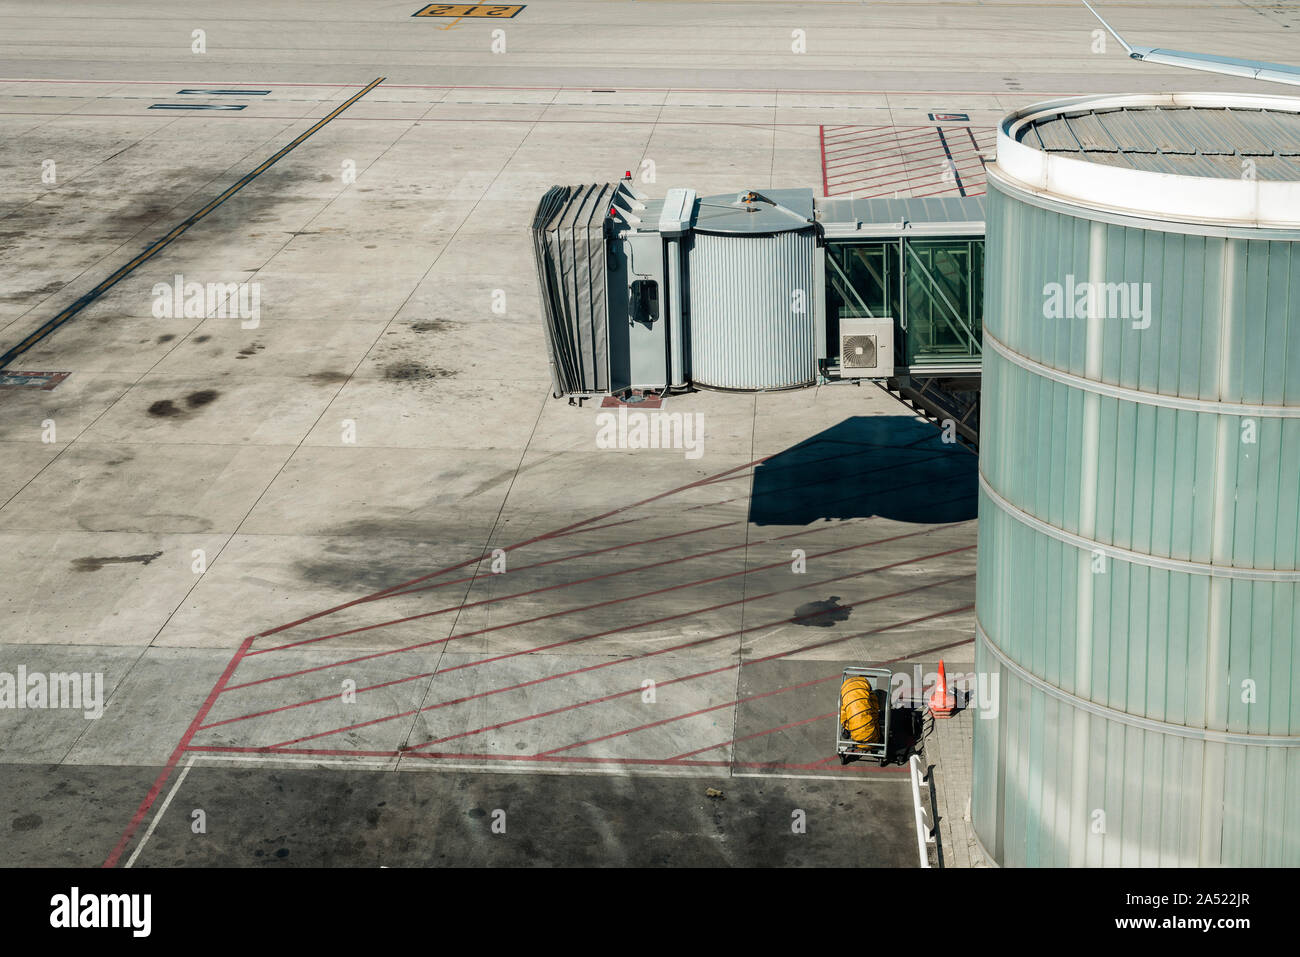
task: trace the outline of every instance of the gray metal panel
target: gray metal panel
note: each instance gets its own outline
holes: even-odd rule
[[[1004,865],[1300,865],[1300,803],[1273,796],[1293,794],[1300,779],[1300,582],[1300,470],[1300,242],[1183,232],[1171,224],[1114,223],[1101,210],[1046,208],[990,179],[981,425],[976,668],[998,681],[998,715],[975,723],[972,817],[984,846]],[[1146,315],[1103,307],[1100,314],[1062,315],[1049,304],[1048,288],[1092,281],[1149,284]],[[1105,831],[1093,831],[1100,810]]]
[[[982,235],[984,231],[985,208],[983,197],[933,197],[898,199],[838,199],[818,198],[817,203],[817,218],[827,239],[866,238],[909,235],[949,236]]]
[[[1018,134],[1021,143],[1051,153],[1078,153],[1089,161],[1149,171],[1217,178],[1239,178],[1242,174],[1242,160],[1249,157],[1259,180],[1294,180],[1297,164],[1284,157],[1300,157],[1300,114],[1281,110],[1150,105],[1146,106],[1089,110],[1066,110],[1025,125]]]
[[[731,236],[692,232],[688,247],[687,275],[690,358],[690,380],[703,387],[751,391],[784,389],[813,385],[816,375],[814,331],[815,315],[815,234],[811,229],[800,232]]]
[[[811,189],[789,189],[790,190],[743,191],[700,198],[696,205],[694,228],[703,232],[736,234],[770,233],[806,229],[814,217],[814,197]],[[754,201],[744,201],[745,195],[754,195]]]
[[[533,223],[534,249],[555,390],[558,394],[609,391],[608,297],[604,219],[617,187],[611,183],[571,187],[552,187],[540,201]]]

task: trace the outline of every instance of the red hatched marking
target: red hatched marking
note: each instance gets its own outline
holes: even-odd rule
[[[208,723],[207,719],[220,695],[227,691],[255,684],[261,684],[269,680],[278,680],[282,678],[317,670],[316,668],[299,670],[286,675],[276,675],[268,678],[237,685],[231,683],[238,669],[246,657],[290,646],[280,645],[253,651],[252,646],[257,639],[281,633],[309,622],[319,620],[337,611],[371,602],[379,601],[387,597],[396,597],[445,586],[454,582],[448,575],[458,569],[471,567],[487,558],[487,553],[460,563],[437,570],[406,582],[389,587],[316,613],[245,639],[237,650],[218,681],[211,690],[207,698],[174,751],[168,762],[132,819],[117,846],[106,862],[105,866],[112,866],[118,863],[121,855],[128,847],[138,828],[158,799],[168,778],[173,772],[182,755],[186,753],[240,753],[270,755],[301,755],[322,756],[327,755],[352,756],[389,757],[397,758],[406,757],[417,757],[424,760],[436,759],[455,760],[506,760],[521,761],[596,764],[617,764],[647,766],[682,767],[728,767],[737,768],[752,767],[770,770],[779,767],[785,767],[790,769],[807,770],[825,769],[826,758],[819,757],[816,761],[806,763],[742,762],[693,759],[696,753],[703,754],[724,746],[732,742],[725,742],[721,745],[712,745],[677,758],[661,759],[654,758],[610,759],[595,759],[581,756],[556,753],[549,753],[542,755],[477,755],[472,752],[431,751],[427,749],[437,746],[450,738],[439,738],[411,748],[396,749],[391,751],[379,750],[366,751],[351,749],[327,749],[304,747],[297,747],[303,742],[335,732],[326,732],[297,737],[276,745],[242,747],[235,743],[227,745],[215,743],[211,744],[199,744],[194,740],[199,731],[275,714],[310,703],[316,703],[336,699],[335,695],[313,699],[307,702],[294,702],[264,708],[259,711]],[[631,525],[645,519],[634,516],[628,517],[628,513],[640,506],[659,501],[686,490],[700,488],[737,478],[746,470],[751,469],[757,464],[768,461],[766,456],[744,464],[655,495],[650,496],[641,500],[565,526],[553,531],[534,536],[516,544],[508,546],[506,550],[514,550],[522,548],[530,544],[555,540],[571,535],[575,535],[598,528],[608,528]],[[679,584],[673,584],[666,588],[646,592],[626,598],[619,598],[581,606],[575,609],[567,609],[551,614],[527,618],[523,620],[450,637],[439,641],[425,642],[407,648],[381,652],[377,655],[364,655],[348,659],[347,663],[352,663],[416,648],[477,634],[503,627],[515,627],[533,622],[595,608],[602,608],[608,605],[647,597],[729,578],[741,575],[773,569],[787,564],[783,561],[746,568],[739,572],[711,577]],[[418,675],[401,677],[367,686],[364,690],[372,690],[430,677],[437,673],[465,668],[474,667],[492,661],[496,661],[554,647],[559,647],[596,636],[587,635],[555,642],[542,646],[538,649],[532,649],[494,656],[460,664],[448,669],[435,669],[431,672]],[[353,727],[362,727],[390,720],[396,717],[406,717],[433,708],[445,707],[491,694],[498,694],[541,683],[565,675],[554,675],[535,679],[500,688],[496,688],[447,702],[442,702],[412,711],[404,711],[397,715],[380,716],[369,721],[359,723]],[[739,664],[729,663],[722,668],[714,669],[694,675],[687,675],[670,681],[688,681],[705,674],[717,673],[766,661],[797,655],[806,650],[851,639],[861,635],[849,635],[831,639],[811,645],[806,648],[796,648],[788,651],[740,662]],[[636,542],[626,542],[603,548],[580,551],[578,555],[592,555],[640,546],[669,539],[674,539],[735,525],[741,523],[733,522],[723,522],[704,526],[706,527],[653,538],[644,538]],[[855,572],[826,579],[813,585],[802,585],[794,588],[780,589],[769,594],[776,595],[833,581],[856,577],[899,564],[907,564],[941,556],[972,550],[974,545],[967,545],[882,566],[878,569]],[[843,546],[815,554],[813,558],[833,554],[849,552],[856,549],[884,542],[924,535],[958,527],[966,523],[960,522],[944,526],[937,526],[878,539],[874,541]],[[579,579],[574,582],[561,583],[553,586],[514,593],[491,601],[469,603],[468,607],[483,604],[492,604],[541,592],[551,592],[555,589],[609,577],[609,575],[597,575]],[[739,602],[728,602],[713,608],[700,609],[680,615],[673,615],[657,621],[665,621],[697,614],[765,597],[765,595],[743,597]],[[852,455],[865,454],[875,447],[872,443],[843,443],[854,451],[845,454],[828,456],[828,460],[845,458]],[[806,529],[787,535],[777,536],[757,542],[752,541],[747,544],[759,544],[789,539],[799,535],[816,534],[824,529]],[[358,629],[351,629],[338,634],[349,634],[368,629],[427,616],[417,615],[393,619],[393,622],[384,622]],[[939,587],[962,578],[969,578],[969,575],[959,575],[942,581],[930,582],[905,591],[917,590],[927,588]],[[714,507],[738,500],[732,497],[720,502],[704,503],[690,506],[682,511],[689,511]],[[894,468],[905,468],[926,461],[934,456],[927,457],[923,456],[918,459],[896,463],[878,471]],[[573,559],[575,555],[570,555],[563,558],[551,559],[534,563],[523,567],[535,567]],[[575,670],[571,673],[590,670],[610,664],[618,664],[630,659],[618,659]],[[967,605],[918,620],[960,613],[968,610],[972,606]],[[710,705],[699,713],[722,709],[737,704],[735,702]],[[757,737],[778,733],[786,728],[782,727],[770,729],[743,738]],[[729,548],[704,551],[688,557],[701,557],[714,555]],[[553,751],[563,751],[583,747],[587,742],[578,742]],[[763,696],[782,693],[805,685],[800,685],[763,693]],[[629,729],[613,733],[613,738],[634,733],[639,729]],[[895,596],[896,592],[852,604],[876,601]],[[585,702],[561,705],[563,710],[585,706]],[[643,622],[625,627],[630,628],[644,627],[658,622]],[[681,720],[688,716],[677,716],[664,720],[663,724]],[[717,639],[713,638],[700,639],[683,644],[690,645]],[[792,722],[791,726],[797,726],[817,719],[808,719]],[[454,736],[458,738],[480,733],[481,729]],[[657,567],[671,562],[659,561],[643,567]],[[809,463],[805,461],[790,468],[806,469]],[[806,488],[810,483],[804,481],[791,488]],[[339,661],[320,667],[325,668],[338,666]],[[657,652],[648,652],[647,656],[657,653],[675,649],[661,649]],[[520,720],[531,720],[545,714],[528,717]],[[953,644],[967,644],[969,638]],[[473,581],[475,576],[471,576],[461,581]],[[899,627],[912,623],[905,622],[900,625],[886,627]],[[782,623],[791,619],[781,619]],[[639,685],[634,691],[640,691]],[[843,524],[835,527],[844,528]],[[544,714],[553,713],[555,709]],[[415,748],[423,749],[417,752]],[[618,692],[619,696],[625,692]]]
[[[425,706],[415,711],[391,716],[396,718],[464,703],[502,693],[519,690],[559,679],[705,645],[720,640],[816,616],[822,612],[814,612],[807,615],[779,619],[717,635],[701,638],[636,655],[608,660],[594,664]],[[432,677],[482,665],[545,651],[561,645],[569,645],[623,631],[645,627],[647,623],[638,622],[609,632],[604,632],[454,665],[436,672],[426,672],[356,689],[356,694]],[[201,730],[280,713],[298,708],[337,700],[338,694],[326,695],[205,724]],[[966,574],[839,606],[850,608],[904,595],[971,577]],[[933,556],[922,556],[916,559],[851,574],[860,575],[922,561]],[[345,732],[361,725],[348,725],[325,734]],[[816,587],[825,583],[815,582],[805,587]],[[756,596],[748,600],[760,599],[768,596]]]
[[[224,686],[232,675],[254,639],[250,636],[240,645],[184,734],[151,788],[133,816],[117,844],[102,866],[106,868],[115,867],[120,857],[146,815],[157,799],[183,753],[190,749],[191,742]]]
[[[549,755],[624,736],[728,707],[736,706],[746,701],[757,700],[841,678],[838,670],[835,674],[739,698],[723,704],[713,705],[683,714],[563,746],[543,753]],[[850,640],[972,610],[972,604],[919,617],[889,626],[808,645],[791,652],[782,652],[760,658],[745,660],[720,670],[738,669],[742,667],[787,657]],[[964,644],[974,639],[965,639],[960,644]]]
[[[951,196],[984,194],[985,181],[982,162],[968,162],[972,157],[993,148],[995,137],[993,129],[963,126],[943,128],[947,140],[941,138],[939,126],[918,127],[823,127],[821,139],[824,195],[863,198]],[[936,190],[936,178],[945,184]]]
[[[437,639],[426,641],[258,679],[226,687],[227,692],[320,671],[448,643],[466,638],[600,608],[737,577],[756,571],[785,566],[787,562],[782,562],[670,586],[631,596],[599,602]],[[619,628],[601,635],[664,622],[740,604],[754,598],[743,598],[735,601]],[[808,557],[817,558],[923,534],[947,527],[906,533],[889,538],[834,549]],[[378,624],[365,626],[337,634],[351,634],[419,619],[424,615],[414,615]],[[570,639],[539,647],[535,651],[545,650],[583,639]],[[856,572],[825,580],[822,584],[846,578],[857,577],[868,572]],[[801,585],[783,591],[797,591],[809,586]],[[950,551],[967,550],[975,546],[964,546]]]

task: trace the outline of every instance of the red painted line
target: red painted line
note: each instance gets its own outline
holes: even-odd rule
[[[631,688],[498,723],[412,745],[411,749],[421,749],[429,746],[504,728],[592,705],[604,703],[619,698],[640,693],[643,689],[639,685]],[[658,682],[658,688],[720,673],[736,668],[802,652],[820,646],[814,645],[778,654],[725,665],[715,668]],[[781,619],[761,625],[753,626],[734,632],[692,642],[686,645],[699,645],[768,627],[797,621],[803,618],[816,617],[812,614],[791,618]],[[913,592],[920,591],[971,576],[967,575],[905,590],[894,595],[887,595],[850,604],[841,607],[855,607]],[[605,664],[621,664],[649,657],[674,649],[666,649],[634,658],[622,659]],[[352,729],[349,726],[309,737],[315,738]],[[419,710],[431,710],[442,705],[431,705]],[[586,671],[595,670],[602,665],[579,669]],[[295,744],[307,739],[296,739],[285,744]],[[834,643],[840,639],[835,639],[830,642]]]
[[[670,718],[663,719],[633,728],[566,745],[543,753],[549,755],[581,747],[707,713],[725,707],[738,705],[745,701],[757,700],[841,678],[841,673],[832,675],[736,699],[725,704],[707,707]],[[745,660],[721,670],[742,667],[806,652],[850,640],[974,609],[972,604],[958,608],[930,614],[889,626],[827,640],[802,647],[796,651],[778,653],[760,658]],[[967,639],[960,642],[964,644],[974,639]]]
[[[699,646],[727,638],[740,636],[754,631],[800,620],[804,618],[817,616],[819,612],[808,615],[778,619],[718,635],[697,639],[674,646],[667,647],[635,656],[613,659],[571,670],[567,672],[546,676],[513,685],[501,687],[422,707],[416,712],[404,712],[387,716],[382,719],[344,726],[290,741],[281,742],[269,747],[276,747],[340,733],[360,727],[408,716],[413,713],[421,713],[455,705],[501,693],[512,691],[558,679],[617,665],[624,664],[671,652]],[[464,663],[443,669],[438,674],[444,675],[451,672],[552,649],[556,647],[573,644],[624,631],[632,630],[676,618],[687,617],[700,612],[688,612],[674,615],[656,622],[630,624],[606,631],[564,640],[546,645]],[[779,594],[827,584],[833,581],[861,576],[923,561],[936,556],[927,555],[856,572],[824,581],[782,590],[765,595],[754,596],[717,607],[725,607],[749,601],[758,600]],[[895,592],[847,604],[841,607],[852,608],[948,584],[971,577],[967,574],[921,585]],[[298,703],[264,712],[246,716],[250,718],[294,707],[335,699],[338,695],[334,694],[310,701]],[[399,682],[433,676],[427,673],[384,684],[394,684]],[[629,691],[610,696],[602,700],[642,690],[638,687]],[[945,555],[958,551],[968,550],[974,546],[965,547],[938,554]],[[667,685],[683,678],[660,683]],[[222,724],[241,719],[231,719],[216,724]],[[542,715],[528,715],[528,720]],[[477,733],[491,728],[485,728],[469,733]],[[517,721],[511,721],[506,724],[520,723]],[[687,677],[699,677],[699,674]],[[414,747],[423,747],[423,743]],[[707,611],[716,609],[703,609]]]
[[[834,184],[838,187],[854,183],[866,183],[870,186],[884,185],[884,183],[872,182],[878,178],[876,174],[881,170],[875,169],[867,171],[870,175],[853,178],[846,178],[838,181]],[[948,167],[944,165],[935,172],[923,174],[917,173],[916,181],[912,184],[914,188],[919,188],[924,185],[925,178],[931,176],[943,176]],[[959,173],[965,171],[978,171],[982,168],[980,163],[963,165],[959,165],[955,167]],[[898,180],[884,182],[898,182]]]
[[[619,659],[577,669],[514,685],[496,689],[425,707],[420,710],[431,710],[436,708],[465,702],[494,694],[523,688],[535,684],[588,671],[636,660],[690,647],[722,638],[744,633],[753,629],[743,629],[738,632],[702,639],[624,659]],[[201,731],[223,725],[270,715],[297,708],[337,700],[337,692],[316,698],[307,699],[280,706],[209,723],[203,726]],[[426,672],[356,689],[358,694],[416,680],[433,677],[437,672]],[[485,659],[481,661],[471,662],[456,666],[452,669],[444,669],[443,673],[449,670],[456,670],[499,659]],[[814,529],[810,531],[804,530],[779,538],[791,538],[806,534],[814,534],[825,529]],[[540,646],[542,647],[513,653],[505,657],[528,654],[545,649],[551,646]],[[576,639],[571,639],[568,641],[578,641],[605,635],[614,632],[607,632]],[[783,619],[753,628],[768,627],[785,621],[798,620],[797,619]],[[910,592],[915,589],[909,589],[903,592],[893,593],[882,597],[893,597]],[[745,600],[756,600],[767,596],[755,596]],[[955,578],[932,584],[940,584],[959,579]],[[644,627],[643,623],[631,627]],[[853,605],[846,605],[842,607],[853,607]],[[251,652],[250,656],[259,652]],[[929,585],[921,587],[933,587]],[[715,609],[703,609],[706,611]]]
[[[507,595],[451,606],[428,612],[421,613],[420,617],[433,617],[466,609],[495,604],[513,599],[566,588],[614,577],[642,572],[653,568],[717,555],[722,553],[746,548],[747,544],[743,542],[738,544],[635,567],[613,571],[581,579],[557,583]],[[250,652],[250,657],[315,643],[340,636],[332,634],[292,642]],[[385,598],[419,593],[424,588],[417,588],[409,591],[390,593]],[[663,538],[629,543],[617,547],[623,548],[638,545],[649,545]],[[749,544],[765,544],[791,536],[780,537]],[[573,561],[576,557],[570,557],[564,560]]]
[[[738,743],[818,721],[837,716],[839,712],[837,711],[790,723],[733,739],[714,745],[692,751],[666,759],[671,761],[683,759]]]
[[[912,177],[910,173],[904,171],[904,175],[890,180],[871,182],[869,188],[874,188],[886,186],[893,186],[895,190],[910,190],[913,186]],[[896,184],[906,184],[900,187]]]
[[[913,198],[923,198],[941,195],[945,193],[956,191],[957,187],[953,186],[949,186],[939,190],[925,193],[917,193],[913,194]],[[973,194],[967,193],[968,197]]]
[[[861,155],[877,155],[888,152],[899,152],[904,148],[902,144],[922,142],[934,139],[934,132],[932,128],[929,132],[912,134],[899,137],[894,130],[890,135],[878,137],[872,141],[869,149],[863,149],[864,143],[835,152],[857,152]]]
[[[816,616],[819,612],[808,615],[777,619],[724,633],[694,640],[633,656],[606,661],[565,672],[448,701],[427,706],[420,710],[434,710],[441,707],[457,704],[498,693],[506,692],[560,678],[622,664],[630,663],[663,654],[701,646],[723,639],[741,636],[756,631]],[[567,640],[540,647],[461,664],[442,669],[441,674],[546,650],[644,626],[639,624],[596,634]],[[846,604],[840,607],[853,608],[945,585],[971,577],[965,574]],[[924,556],[916,559],[911,559],[850,574],[839,578],[857,577],[879,571],[923,561],[932,556]],[[746,601],[760,600],[783,592],[774,592],[767,595],[750,596]],[[785,592],[801,590],[802,586]]]
[[[849,131],[888,129],[893,128],[886,125],[866,126],[849,125],[847,126],[829,126],[823,127],[827,130],[836,132]]]
[[[477,635],[525,625],[634,600],[737,577],[785,565],[785,560],[767,565],[697,580],[622,598],[613,599],[526,619],[406,646],[276,675],[232,686],[224,690],[231,691],[350,664],[450,642]],[[913,532],[865,543],[842,547],[807,557],[811,559],[858,549],[890,541],[925,534],[954,526],[939,526],[935,528]],[[357,633],[423,618],[422,613],[391,621],[354,628],[331,637]],[[734,601],[717,606],[672,616],[668,618],[625,627],[638,627],[713,610],[739,603]],[[975,546],[965,546],[951,551],[966,550]],[[792,590],[808,587],[801,585]]]
[[[874,132],[862,138],[846,138],[833,141],[827,144],[833,148],[827,151],[828,155],[833,155],[847,152],[852,153],[860,152],[887,143],[892,145],[898,142],[896,131],[891,128],[887,133],[880,134]]]
[[[1077,92],[1045,91],[1037,92],[1023,91],[919,90],[846,90],[842,88],[827,90],[783,88],[700,88],[674,87],[670,88],[624,86],[619,88],[619,92],[695,92],[854,95],[971,96],[1074,96]],[[353,88],[366,84],[350,82],[331,83],[274,81],[258,82],[248,81],[150,80],[92,80],[25,78],[0,78],[0,82],[11,83],[148,85],[233,88],[237,86],[254,88],[266,86]],[[384,84],[394,89],[477,90],[510,91],[514,90],[551,91],[559,93],[588,93],[590,87],[522,86],[453,84]]]
[[[765,624],[660,649],[624,658],[620,658],[495,689],[423,707],[420,712],[462,703],[496,694],[520,689],[553,680],[704,644],[723,638],[736,636],[754,630],[800,620],[805,617],[815,617],[820,611],[809,615],[775,620]],[[326,695],[213,722],[203,725],[201,730],[266,716],[297,708],[338,700],[337,692]],[[432,677],[440,672],[426,672],[355,689],[356,694]],[[905,594],[958,580],[970,576],[957,576],[953,578],[841,606],[847,608]],[[444,670],[441,674],[501,659],[496,658],[464,663]],[[552,646],[542,646],[511,653],[503,657],[512,657],[534,653]],[[604,636],[615,632],[607,632],[566,640],[563,644]],[[644,627],[647,623],[636,623],[613,631]],[[860,575],[895,566],[883,566],[853,574]],[[348,730],[360,725],[349,725],[330,733]],[[768,596],[756,596],[744,600],[755,600]],[[908,560],[900,564],[923,560],[925,556],[920,559]],[[826,583],[813,583],[810,587]]]
[[[917,190],[932,186],[938,183],[947,181],[942,172],[935,174],[929,174],[925,176],[918,176],[913,184],[913,189]],[[965,183],[965,181],[951,183],[949,188],[958,188]],[[962,172],[959,167],[958,172]]]
[[[738,522],[727,522],[644,540],[636,540],[519,566],[509,568],[512,573],[563,563],[616,551],[640,545],[648,545],[742,524]],[[393,591],[365,600],[366,602],[377,601],[434,590],[456,584],[462,584],[478,580],[481,576],[477,574],[430,584],[417,586],[405,591]],[[608,528],[645,521],[646,517],[587,529],[576,530],[555,538],[581,534],[592,530]],[[284,645],[261,649],[250,654],[255,655],[289,646]]]
[[[613,571],[590,577],[541,587],[527,591],[452,607],[445,610],[441,613],[506,601],[512,599],[614,577],[641,572],[654,568],[716,555],[736,550],[785,540],[803,535],[818,534],[826,529],[801,530],[801,531],[771,538],[728,546],[635,567]],[[619,545],[618,548],[652,544],[665,539],[693,533],[680,533],[676,535]],[[313,642],[322,639],[310,639],[265,650],[269,651]],[[392,593],[388,597],[417,594],[423,591],[422,587],[408,591]],[[572,561],[585,556],[580,555],[538,564],[548,564],[558,561]],[[738,524],[734,523],[724,523],[698,531],[706,531]],[[534,566],[522,566],[512,570],[516,572]]]
[[[502,693],[513,691],[554,680],[617,665],[626,664],[663,654],[700,646],[716,641],[791,622],[795,622],[805,617],[814,617],[816,613],[809,615],[778,619],[717,635],[698,639],[634,656],[613,659],[571,670],[481,692],[425,706],[419,709],[420,712],[431,711]],[[551,644],[509,653],[490,658],[481,659],[443,669],[439,674],[444,674],[501,660],[527,655],[565,645],[577,643],[599,637],[641,627],[659,622],[650,622],[624,626],[607,631],[565,640]],[[972,575],[966,574],[867,599],[847,604],[841,607],[852,608],[948,584],[971,577]],[[878,571],[922,561],[931,556],[922,556],[921,558],[908,560],[843,576],[841,578],[858,577]],[[317,734],[310,737],[322,737],[350,730],[359,725],[348,725]],[[332,695],[299,704],[309,704],[334,699],[337,695]],[[671,620],[672,618],[687,617],[693,613],[686,613],[681,615],[675,615],[661,621]],[[759,595],[744,600],[757,600],[771,596]],[[409,679],[400,680],[414,680],[421,677],[431,677],[428,673]],[[406,717],[407,711],[389,718]],[[641,689],[639,687],[626,693],[632,693]],[[784,591],[796,591],[801,589],[795,588]],[[732,605],[740,603],[733,601]],[[249,715],[255,717],[260,715]],[[282,709],[272,709],[277,711]],[[528,716],[535,717],[540,715]]]
[[[315,704],[338,701],[340,696],[338,692],[316,698],[299,701],[257,712],[242,715],[205,724],[198,730],[205,730],[224,725],[266,716]],[[427,672],[384,682],[356,689],[357,694],[412,681],[433,677],[436,672]]]
[[[852,172],[870,171],[874,173],[918,162],[932,162],[938,157],[943,155],[942,147],[934,147],[909,153],[905,155],[900,154],[895,162],[874,162],[863,165],[858,165],[851,163],[842,164],[837,171],[832,173],[832,178],[846,175]],[[895,157],[884,157],[891,160]]]
[[[387,588],[361,598],[355,599],[260,633],[256,637],[266,637],[374,599],[378,597],[471,565],[490,557],[491,552]],[[559,537],[563,534],[598,521],[618,515],[638,507],[698,486],[706,480],[699,480],[641,500],[537,536],[503,548],[507,552],[547,539]],[[766,456],[709,477],[711,479],[727,475],[765,461],[771,456]]]
[[[902,159],[921,154],[934,148],[919,144],[900,148],[892,146],[876,150],[855,152],[850,155],[836,158],[834,162],[828,163],[828,170],[834,170],[857,165],[876,165],[885,160]]]
[[[242,642],[192,721],[161,772],[129,823],[117,844],[102,866],[106,868],[115,867],[120,857],[146,815],[157,799],[183,753],[187,750],[192,740],[225,684],[234,672],[253,640],[250,636]]]
[[[896,130],[932,130],[936,128],[937,124],[929,123],[927,124],[884,124],[842,127],[839,129],[856,131],[860,130],[877,131],[887,130],[891,131]]]
[[[885,162],[874,160],[861,164],[856,160],[840,164],[838,172],[831,175],[835,176],[841,176],[850,171],[862,170],[881,171],[905,165],[910,161],[914,162],[923,160],[929,162],[942,155],[943,151],[941,145],[913,151],[905,154],[900,153],[896,156],[887,156],[882,158],[893,162]]]
[[[819,127],[819,134],[821,154],[821,162],[823,186],[823,195],[827,195],[829,191],[827,184],[826,151],[825,126]]]

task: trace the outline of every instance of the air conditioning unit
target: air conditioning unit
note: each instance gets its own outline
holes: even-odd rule
[[[894,376],[894,322],[891,317],[873,318],[841,318],[839,325],[839,378],[886,378]]]

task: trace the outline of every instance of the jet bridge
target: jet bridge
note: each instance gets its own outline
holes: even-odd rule
[[[664,394],[698,388],[734,391],[773,391],[869,381],[889,391],[972,447],[977,444],[983,290],[984,212],[983,198],[848,199],[815,197],[811,189],[750,191],[703,197],[688,189],[671,189],[661,201],[647,198],[624,183],[551,188],[538,206],[533,234],[555,395],[576,402],[594,395]]]

